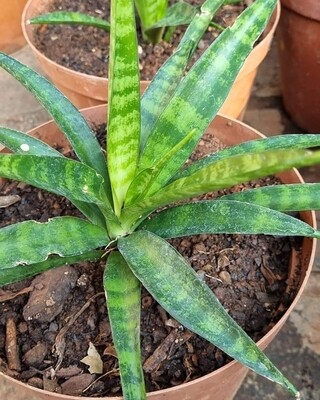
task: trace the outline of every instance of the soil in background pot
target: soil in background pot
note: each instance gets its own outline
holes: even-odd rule
[[[34,386],[59,393],[97,397],[121,395],[117,358],[112,341],[102,284],[104,263],[84,263],[58,268],[22,282],[0,288],[0,370],[7,374]],[[288,267],[290,254],[293,248],[299,249],[300,239],[281,238],[259,235],[199,235],[170,241],[188,261],[214,292],[232,317],[237,321],[254,340],[260,339],[280,318],[295,296],[299,277],[288,277]],[[213,345],[183,327],[160,306],[147,291],[142,290],[141,339],[144,368],[148,392],[178,385],[205,375],[228,363],[231,359]],[[43,222],[50,217],[64,215],[80,215],[78,211],[65,199],[31,187],[26,184],[8,181],[1,190],[2,196],[19,196],[16,203],[0,209],[1,227],[27,219],[33,219]],[[89,367],[80,361],[86,356],[89,346],[94,346],[103,362],[103,374],[90,373]],[[194,157],[198,158],[212,151],[212,138],[205,135]],[[248,183],[250,187],[280,183],[275,177]],[[100,127],[97,134],[103,136],[105,127]],[[222,193],[209,194],[210,199]],[[244,189],[241,185],[231,191]]]
[[[50,25],[44,25],[36,27],[34,37],[36,47],[50,59],[61,65],[79,72],[106,78],[108,71],[109,41],[109,34],[100,29],[84,26]],[[142,80],[151,80],[159,68],[176,49],[185,31],[185,27],[177,27],[169,43],[164,41],[154,46],[142,40],[141,33],[138,29],[139,41],[139,67]],[[58,10],[81,11],[110,21],[109,2],[104,0],[79,1],[75,0],[52,0],[50,11]],[[248,1],[244,0],[236,4],[226,5],[219,11],[214,20],[218,24],[226,27],[232,25],[237,16],[243,11]],[[193,58],[193,64],[219,34],[219,30],[209,27],[198,46],[198,50]],[[187,2],[197,6],[202,4],[203,0],[187,0]]]

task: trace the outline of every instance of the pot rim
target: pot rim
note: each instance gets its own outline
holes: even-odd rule
[[[60,70],[66,74],[71,74],[80,79],[89,80],[98,84],[104,83],[109,79],[76,71],[61,65],[47,57],[35,47],[32,35],[31,25],[27,23],[27,16],[33,9],[34,4],[39,0],[28,0],[28,1],[24,8],[21,19],[22,31],[26,41],[32,50],[37,56],[40,59],[50,65],[52,69]],[[237,81],[243,74],[245,75],[251,72],[260,64],[264,57],[260,53],[264,54],[263,49],[266,44],[269,50],[269,47],[280,19],[281,9],[280,0],[277,0],[277,4],[273,14],[272,15],[263,34],[263,38],[251,51],[253,62],[249,64],[248,57],[245,61],[237,78]],[[150,82],[149,80],[140,80],[140,83],[146,88]],[[248,66],[248,70],[244,73],[243,70]]]
[[[314,238],[304,238],[304,243],[310,253],[308,266],[305,273],[305,276],[301,278],[300,286],[292,303],[276,324],[256,343],[263,349],[268,345],[271,339],[280,329],[289,316],[291,312],[299,300],[303,292],[309,278],[315,257],[317,240]],[[241,365],[238,361],[234,360],[227,364],[204,376],[178,386],[148,393],[148,398],[152,399],[155,395],[164,395],[173,391],[174,391],[178,388],[187,388],[195,384],[206,380],[224,371],[229,369],[237,364]],[[57,399],[61,398],[61,394],[51,392],[33,387],[21,381],[12,378],[0,371],[0,375],[4,377],[14,384],[33,391],[33,392],[47,395]],[[267,137],[255,129],[244,123],[235,119],[218,114],[217,117],[226,122],[228,126],[235,124],[242,126],[247,129],[249,129],[259,137],[262,138]],[[94,113],[97,110],[105,115],[106,104],[81,109],[80,111],[85,114],[87,119],[92,122]],[[311,211],[302,212],[306,215],[308,215],[313,227],[316,228],[316,214],[312,209]],[[71,400],[78,400],[91,399],[91,397],[84,397],[68,395],[62,395]],[[55,123],[52,119],[32,129],[27,133],[35,132],[40,128],[45,126],[50,123]],[[122,400],[122,397],[95,397],[96,400]],[[292,169],[300,182],[304,182],[304,181],[301,175],[296,169]]]

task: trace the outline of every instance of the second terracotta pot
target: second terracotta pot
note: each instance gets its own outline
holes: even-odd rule
[[[153,400],[231,400],[239,388],[248,370],[238,362],[234,361],[203,377],[182,385],[148,394],[148,399]],[[302,294],[308,279],[314,259],[315,253],[316,239],[303,238],[301,261],[295,258],[295,253],[293,253],[291,266],[296,272],[299,268],[300,280],[298,292],[293,302],[280,320],[274,326],[258,343],[259,347],[263,350],[271,342],[282,327]],[[263,137],[260,133],[239,121],[231,120],[225,117],[217,116],[207,131],[229,146]],[[8,383],[15,386],[20,390],[25,392],[26,397],[33,396],[45,400],[78,400],[89,399],[85,397],[70,396],[53,393],[38,389],[0,373]],[[68,142],[52,121],[34,129],[30,133],[52,145],[58,145],[62,149],[68,149]],[[105,122],[106,112],[106,106],[102,105],[83,111],[86,118],[95,125]],[[278,175],[284,183],[302,183],[302,178],[296,170],[292,170]],[[303,220],[315,228],[315,212],[310,211],[299,214]],[[120,397],[103,397],[96,400],[120,400]]]
[[[107,102],[107,79],[77,72],[62,66],[49,59],[35,47],[33,37],[34,26],[26,24],[28,20],[35,16],[48,11],[48,6],[51,0],[29,0],[24,11],[22,21],[22,26],[25,37],[27,41],[34,53],[43,71],[58,88],[79,108],[83,108]],[[251,91],[258,67],[266,56],[269,50],[274,33],[280,17],[280,3],[279,1],[277,7],[263,35],[263,38],[250,54],[242,68],[220,112],[233,118],[238,118],[243,116]],[[150,81],[141,81],[141,91],[144,91],[148,85]]]
[[[22,33],[21,24],[21,16],[25,5],[28,0],[1,0],[0,21],[0,51],[7,53],[11,53],[20,49],[26,42]]]
[[[293,121],[303,130],[315,133],[320,133],[320,87],[319,83],[320,77],[320,4],[319,0],[281,0],[282,6],[282,12],[277,37],[280,68],[280,75],[284,107],[290,115]]]

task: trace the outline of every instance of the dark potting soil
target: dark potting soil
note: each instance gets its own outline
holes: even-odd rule
[[[0,289],[0,370],[31,385],[51,391],[70,395],[97,396],[121,395],[117,357],[113,345],[102,285],[103,262],[92,263],[83,262],[76,265],[61,267],[15,284],[8,285]],[[296,294],[299,276],[288,277],[288,267],[291,251],[300,247],[300,239],[281,238],[259,235],[198,235],[170,241],[191,264],[200,276],[210,287],[230,314],[254,340],[260,339],[280,318]],[[144,371],[148,392],[177,385],[194,379],[213,371],[229,362],[230,358],[214,346],[185,328],[174,319],[143,288],[141,312],[141,341]],[[81,214],[65,199],[21,183],[9,181],[1,187],[2,205],[0,209],[0,227],[28,219],[44,222],[50,217]],[[86,356],[90,343],[94,346],[103,362],[103,373],[90,373],[89,367],[80,361]],[[205,135],[197,150],[197,158],[212,151],[212,138]],[[250,187],[280,183],[276,178],[268,178],[244,185],[239,185],[230,191],[242,190],[244,186]],[[212,193],[209,197],[217,197],[222,193]],[[103,135],[104,128],[100,128],[99,135]]]
[[[35,26],[34,37],[36,47],[50,59],[64,66],[79,72],[102,77],[107,77],[108,69],[109,43],[109,34],[100,29],[84,26],[48,25]],[[142,80],[151,80],[159,68],[176,49],[185,31],[185,27],[178,27],[169,42],[163,41],[155,46],[143,40],[141,33],[138,29],[139,49],[139,67]],[[50,11],[58,10],[79,11],[110,21],[109,2],[105,0],[92,0],[88,1],[70,0],[52,0]],[[252,0],[242,0],[237,4],[224,6],[214,18],[214,22],[225,27],[232,25],[235,19]],[[220,33],[215,28],[209,28],[199,43],[197,51],[191,63],[194,63]],[[186,0],[197,7],[202,4],[203,0]]]

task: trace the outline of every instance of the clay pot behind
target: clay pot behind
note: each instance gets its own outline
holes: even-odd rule
[[[22,33],[21,22],[21,18],[22,12],[27,0],[1,0],[0,21],[0,51],[7,53],[11,53],[17,50],[23,46],[26,42]]]
[[[79,108],[83,108],[104,103],[107,101],[107,79],[81,73],[71,70],[60,65],[49,59],[35,47],[33,37],[34,26],[25,24],[29,19],[48,10],[48,4],[51,0],[29,0],[23,13],[22,24],[24,34],[27,41],[34,53],[43,71],[60,90]],[[220,112],[233,118],[237,118],[243,115],[249,98],[258,67],[266,56],[269,50],[274,33],[276,27],[280,16],[280,1],[263,35],[263,39],[253,50],[247,59],[236,80],[227,99],[221,109]],[[141,81],[141,91],[143,92],[149,84],[149,81]]]
[[[282,10],[277,38],[279,55],[281,83],[284,106],[294,122],[302,129],[311,132],[320,133],[320,87],[319,83],[320,77],[320,4],[319,0],[281,0],[282,6]]]
[[[150,393],[147,399],[158,400],[207,400],[211,399],[218,400],[231,400],[239,388],[248,370],[237,362],[233,361],[212,373],[188,383],[168,389]],[[302,266],[293,255],[291,268],[299,268],[301,272],[301,279],[297,296],[289,308],[280,320],[258,343],[260,348],[264,349],[274,338],[285,322],[293,308],[302,294],[308,279],[314,259],[316,239],[304,238],[302,252]],[[208,130],[228,146],[263,137],[260,133],[242,123],[218,115]],[[58,144],[63,149],[68,149],[68,142],[52,121],[32,130],[31,134],[42,139],[51,145]],[[82,400],[86,397],[68,396],[49,392],[32,387],[4,375],[0,371],[0,375],[4,376],[10,384],[17,386],[26,393],[26,398],[31,395],[44,400],[56,399],[65,400]],[[83,111],[89,121],[99,124],[105,121],[106,107],[103,105]],[[295,170],[291,170],[279,175],[284,183],[301,183],[302,179],[299,173]],[[301,213],[301,218],[315,228],[315,212],[308,211]],[[119,397],[105,398],[103,400],[120,400]]]

